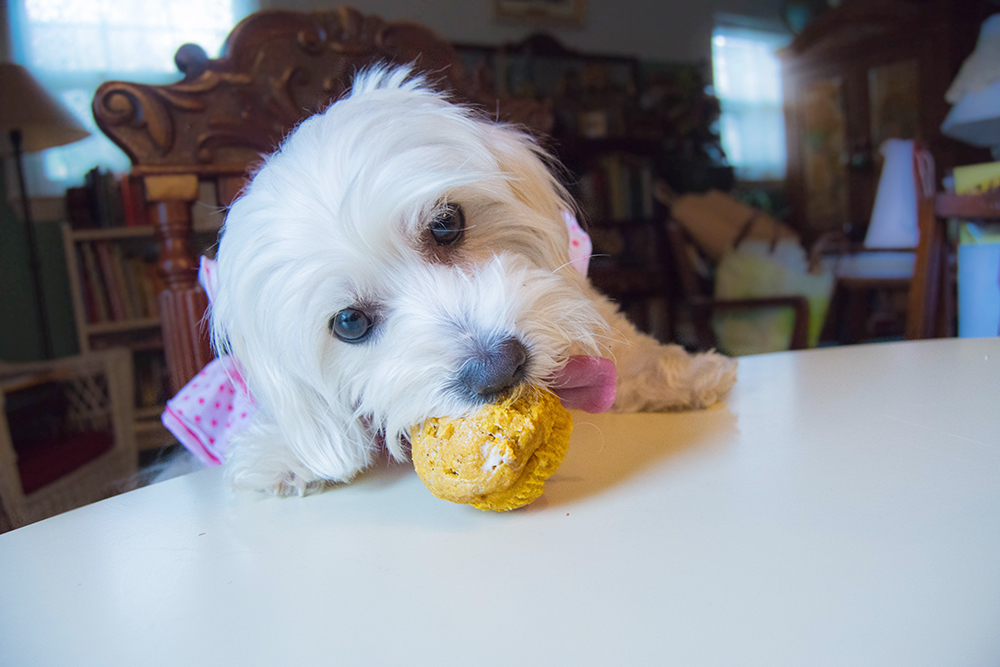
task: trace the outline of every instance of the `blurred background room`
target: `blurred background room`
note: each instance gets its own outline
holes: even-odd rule
[[[338,44],[361,61],[388,23],[413,22],[437,36],[435,57],[453,62],[446,79],[462,98],[529,128],[556,158],[594,244],[589,277],[642,328],[661,340],[738,355],[931,337],[997,335],[1000,322],[1000,228],[988,219],[1000,211],[1000,0],[414,0],[354,0],[350,9],[317,0],[5,0],[0,20],[0,278],[0,532],[142,484],[150,469],[179,447],[159,420],[166,400],[206,361],[196,339],[204,298],[191,273],[199,255],[212,256],[226,207],[243,182],[238,168],[269,148],[308,105],[295,96],[324,77],[312,64],[287,69],[283,96],[231,94],[233,137],[252,121],[265,128],[245,141],[201,140],[185,129],[202,116],[210,129],[218,91],[255,86],[272,57],[315,58],[315,44]],[[188,152],[190,170],[177,157],[185,139],[202,142]],[[327,98],[308,98],[320,108],[341,90],[334,83]]]

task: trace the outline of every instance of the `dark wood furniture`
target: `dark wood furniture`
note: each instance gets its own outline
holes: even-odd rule
[[[503,118],[543,128],[549,125],[546,111],[529,102],[499,103],[489,90],[468,88],[461,64],[451,45],[426,28],[410,23],[390,23],[346,7],[309,13],[270,9],[250,15],[230,32],[219,59],[209,59],[199,46],[183,45],[174,58],[184,78],[175,84],[157,86],[108,81],[97,89],[92,108],[99,127],[131,157],[134,173],[143,178],[151,222],[155,225],[161,248],[158,266],[167,286],[159,298],[168,371],[175,392],[212,358],[203,319],[208,299],[197,281],[198,259],[193,248],[192,207],[199,196],[199,183],[210,182],[216,187],[220,205],[227,206],[238,195],[252,166],[276,147],[284,135],[305,117],[321,109],[344,92],[354,72],[376,62],[413,63],[437,85],[452,92],[459,101],[483,104]]]
[[[669,218],[665,224],[677,280],[681,290],[683,302],[689,309],[696,333],[698,349],[706,350],[718,347],[712,323],[712,314],[722,311],[791,308],[794,312],[793,328],[789,349],[796,350],[808,348],[809,304],[805,296],[782,296],[736,299],[718,299],[711,297],[710,287],[695,269],[691,254],[695,249],[694,243],[680,223]]]
[[[974,195],[958,195],[946,193],[926,194],[921,198],[919,212],[920,234],[913,280],[909,296],[906,338],[913,339],[948,337],[954,335],[955,308],[954,247],[947,236],[946,224],[949,219],[977,219],[1000,221],[1000,190],[992,190],[984,194]]]
[[[990,13],[984,0],[846,0],[840,7],[816,18],[782,53],[788,154],[787,192],[792,212],[791,221],[809,244],[825,231],[848,231],[856,242],[862,239],[872,212],[881,164],[880,146],[887,138],[918,139],[930,149],[941,175],[955,165],[989,161],[986,153],[943,136],[939,128],[949,109],[944,95],[965,58],[973,51],[981,22]]]
[[[831,329],[831,337],[841,345],[861,343],[880,338],[894,338],[900,335],[905,327],[905,309],[898,304],[906,302],[912,283],[912,263],[909,267],[901,266],[907,262],[900,261],[889,269],[876,272],[844,270],[835,266],[835,287],[826,326]],[[883,254],[904,254],[893,250],[869,252],[861,248],[852,252],[860,261],[877,252]],[[914,254],[913,249],[905,253],[910,259]]]

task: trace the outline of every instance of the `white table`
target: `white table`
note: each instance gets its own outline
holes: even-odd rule
[[[697,413],[623,416],[577,414],[570,454],[538,503],[510,514],[486,513],[434,499],[407,466],[382,464],[353,484],[302,500],[231,494],[215,468],[135,491],[0,536],[0,665],[253,665],[257,664],[442,665],[1000,665],[1000,339],[887,344],[744,358],[737,388],[726,406]]]

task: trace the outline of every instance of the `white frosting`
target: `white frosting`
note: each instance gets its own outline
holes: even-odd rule
[[[511,461],[510,457],[504,455],[505,448],[495,443],[484,443],[481,447],[481,454],[484,460],[482,468],[484,472],[489,473],[502,463],[510,465]]]

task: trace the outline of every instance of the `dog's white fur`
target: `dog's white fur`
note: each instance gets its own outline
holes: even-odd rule
[[[545,384],[573,353],[605,356],[616,361],[619,379],[615,411],[705,407],[723,397],[735,380],[736,362],[714,353],[690,356],[676,345],[663,346],[639,332],[568,263],[568,232],[560,212],[574,206],[549,169],[546,156],[526,134],[452,103],[405,68],[372,70],[357,76],[350,95],[302,123],[267,161],[229,211],[218,251],[218,288],[211,315],[215,347],[237,357],[259,409],[250,426],[232,441],[228,475],[235,486],[299,494],[330,481],[348,481],[369,464],[383,439],[393,457],[405,461],[408,429],[428,417],[469,414],[483,402],[456,387],[456,373],[475,350],[512,335],[530,352],[526,383]],[[468,225],[461,245],[441,255],[429,235],[428,224],[445,203],[461,205]],[[339,310],[360,305],[376,319],[371,336],[360,344],[344,343],[331,334],[327,323]]]

